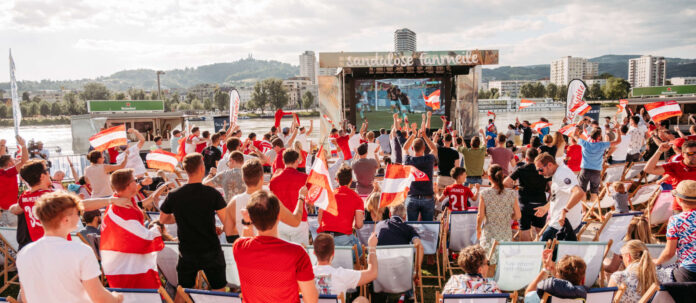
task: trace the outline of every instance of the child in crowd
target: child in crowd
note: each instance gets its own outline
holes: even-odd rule
[[[684,180],[679,183],[676,189],[672,193],[683,210],[681,213],[671,216],[668,222],[666,234],[667,243],[659,258],[654,260],[655,265],[660,265],[671,259],[676,253],[679,266],[673,272],[673,277],[676,282],[696,282],[696,254],[693,253],[693,248],[695,244],[693,240],[696,235],[696,195],[696,181],[692,180]]]
[[[478,194],[480,191],[480,184],[475,184],[476,194],[473,193],[470,188],[464,185],[467,176],[466,173],[466,169],[461,167],[453,167],[450,173],[451,177],[455,180],[455,184],[447,186],[438,200],[441,204],[445,199],[449,199],[446,204],[450,211],[466,211],[472,206],[469,202],[470,199],[474,201],[478,199]]]
[[[619,213],[626,213],[629,211],[628,200],[629,199],[628,194],[624,185],[622,182],[614,182],[613,187],[615,193],[612,196],[615,202],[615,210]]]

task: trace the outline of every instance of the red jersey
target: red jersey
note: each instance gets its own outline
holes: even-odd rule
[[[665,175],[669,176],[667,182],[672,184],[673,188],[676,188],[679,183],[684,180],[696,180],[696,167],[691,167],[687,166],[682,162],[670,162],[662,165],[662,167],[665,171]],[[681,208],[674,198],[672,206],[674,210],[681,210]]]
[[[339,148],[343,154],[346,161],[352,159],[352,155],[350,151],[349,142],[350,136],[348,135],[344,135],[346,136],[340,136],[336,138],[336,142]]]
[[[113,147],[106,150],[109,156],[109,163],[117,163],[117,158],[119,154],[119,150],[118,147]]]
[[[322,214],[322,218],[317,232],[329,231],[346,234],[352,234],[355,211],[364,211],[364,202],[356,192],[346,186],[341,186],[336,190],[335,194],[338,210],[338,215],[335,216],[325,211]]]
[[[306,183],[308,175],[293,168],[286,168],[272,177],[269,184],[269,189],[281,202],[287,208],[293,212],[298,201],[299,191]],[[307,221],[307,213],[305,209],[303,212],[302,221]]]
[[[38,218],[35,217],[33,210],[34,205],[42,195],[52,192],[52,190],[39,190],[33,192],[29,191],[25,191],[19,198],[18,204],[24,212],[27,224],[27,228],[31,237],[32,241],[36,241],[41,238],[44,234],[44,230]]]
[[[302,246],[284,241],[275,237],[261,236],[247,238],[240,238],[233,244],[233,255],[237,265],[244,302],[287,302],[300,303],[298,281],[309,281],[314,279],[313,268],[308,254]]]
[[[282,155],[285,150],[285,148],[284,148],[279,151],[281,152],[276,153],[276,156],[272,164],[272,170],[273,174],[277,173],[280,170],[285,168],[285,166]]]
[[[13,204],[17,203],[18,193],[18,172],[15,166],[5,169],[0,169],[0,209],[7,210]]]
[[[443,193],[443,195],[449,198],[449,203],[448,207],[450,211],[465,211],[469,209],[468,200],[474,196],[472,192],[469,187],[459,184],[453,184],[446,187]]]
[[[303,150],[300,150],[300,156],[299,161],[298,168],[305,168],[306,166],[306,158],[308,153]]]
[[[573,172],[577,172],[581,170],[582,154],[582,147],[577,144],[573,145],[566,146],[566,154],[568,159],[566,164]]]

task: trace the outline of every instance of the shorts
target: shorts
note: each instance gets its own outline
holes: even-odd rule
[[[193,288],[195,285],[197,274],[202,269],[210,285],[211,289],[222,289],[227,285],[226,276],[226,265],[223,250],[217,250],[200,254],[180,254],[176,268],[178,277],[178,284],[184,288]]]
[[[296,227],[292,227],[279,221],[278,232],[278,237],[283,240],[306,246],[310,245],[309,244],[309,227],[307,221],[302,221],[304,222],[300,222],[300,225]]]
[[[636,162],[640,161],[641,155],[640,153],[635,153],[637,154],[627,154],[626,161],[627,162]]]
[[[544,203],[532,203],[524,204],[520,203],[521,218],[520,221],[520,230],[522,231],[529,230],[532,226],[538,228],[543,228],[546,223],[547,213],[542,217],[536,217],[534,208],[539,207],[544,205]]]
[[[482,184],[482,180],[483,181],[481,176],[467,176],[466,179],[465,186],[469,186],[471,184]]]
[[[599,188],[601,184],[601,171],[597,170],[587,169],[582,169],[579,175],[579,179],[580,185],[583,191],[586,191],[589,182],[590,188],[589,192],[592,194],[599,194]]]

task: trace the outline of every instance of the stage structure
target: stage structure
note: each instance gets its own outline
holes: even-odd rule
[[[498,50],[459,50],[455,51],[394,52],[354,52],[320,53],[319,58],[320,75],[318,79],[319,101],[320,112],[336,124],[343,119],[350,121],[359,128],[366,119],[369,123],[369,129],[390,128],[394,113],[420,125],[422,112],[432,111],[431,128],[439,128],[442,124],[440,116],[445,116],[453,122],[453,127],[468,137],[474,135],[478,129],[478,85],[481,75],[481,65],[491,65],[498,64]],[[321,118],[321,135],[324,136],[330,131],[331,125],[326,118]]]

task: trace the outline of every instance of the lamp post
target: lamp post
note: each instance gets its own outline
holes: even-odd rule
[[[160,75],[164,75],[166,73],[163,71],[157,71],[156,73],[157,77],[158,91],[158,97],[161,101],[162,99],[161,92],[160,79]]]

